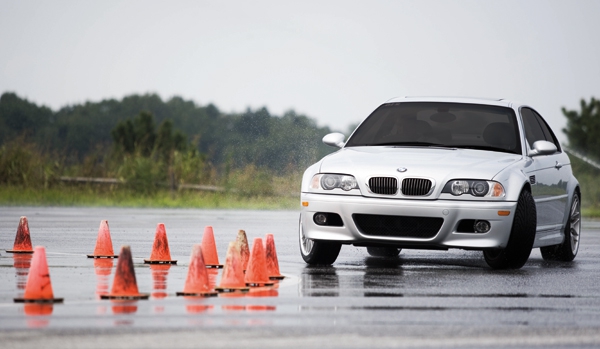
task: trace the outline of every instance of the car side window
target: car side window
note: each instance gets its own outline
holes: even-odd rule
[[[554,143],[557,148],[558,151],[561,151],[560,142],[559,144],[558,140],[550,128],[542,117],[536,111],[532,110],[537,120],[541,127],[545,137],[547,141]]]
[[[522,108],[521,113],[524,126],[526,139],[530,149],[531,149],[534,142],[541,140],[546,140],[543,130],[536,118],[535,114],[531,109],[527,108]]]

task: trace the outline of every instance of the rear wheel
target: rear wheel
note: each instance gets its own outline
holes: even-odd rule
[[[316,240],[309,239],[304,235],[302,221],[302,216],[301,214],[299,224],[299,238],[300,250],[303,260],[307,263],[313,265],[330,265],[334,263],[338,256],[341,249],[341,244],[336,242]]]
[[[572,261],[577,254],[579,246],[581,227],[581,205],[578,192],[573,195],[572,203],[564,233],[565,236],[562,244],[552,246],[542,247],[540,249],[543,259],[548,260]]]
[[[535,202],[531,194],[527,191],[523,190],[520,195],[518,201],[508,243],[505,249],[492,249],[484,250],[483,254],[487,264],[494,269],[519,269],[525,264],[530,255],[536,234],[537,218],[536,207]]]
[[[401,250],[400,248],[392,247],[372,247],[370,246],[366,248],[369,255],[375,257],[397,257],[399,254]]]

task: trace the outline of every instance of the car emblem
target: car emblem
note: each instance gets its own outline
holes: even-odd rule
[[[399,167],[397,170],[398,172],[402,172],[402,173],[407,171],[407,168],[403,167]]]

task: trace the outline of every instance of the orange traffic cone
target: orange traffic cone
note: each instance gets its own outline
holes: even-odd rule
[[[14,243],[13,250],[8,250],[5,252],[14,253],[33,253],[32,242],[31,244],[30,234],[27,217],[21,216]]]
[[[96,243],[94,253],[91,255],[87,255],[88,258],[115,258],[119,257],[114,254],[114,252],[110,232],[107,220],[102,220],[99,229]]]
[[[244,230],[239,230],[238,233],[236,240],[236,244],[237,244],[241,254],[242,261],[242,265],[244,272],[246,272],[250,256],[250,252],[247,238],[246,234]]]
[[[217,292],[210,290],[208,273],[203,259],[202,248],[200,244],[193,245],[186,282],[183,291],[175,293],[178,296],[200,296],[204,297],[209,296],[216,296]]]
[[[64,298],[54,298],[49,272],[46,256],[45,249],[43,246],[36,246],[31,265],[27,281],[23,298],[15,298],[14,301],[19,303],[26,302],[53,303],[62,302]]]
[[[201,246],[202,250],[202,254],[207,268],[223,268],[223,265],[219,263],[218,255],[215,241],[213,227],[211,226],[206,226],[203,234]]]
[[[215,288],[216,291],[221,292],[247,292],[249,290],[244,281],[244,276],[241,263],[241,257],[239,249],[235,242],[230,242],[228,248],[225,265],[219,286]]]
[[[159,223],[156,230],[155,237],[151,254],[150,259],[145,259],[144,262],[148,264],[175,264],[178,262],[175,260],[171,260],[171,258],[168,241],[164,224],[163,223]]]
[[[270,234],[266,234],[265,242],[266,260],[267,270],[270,280],[281,280],[285,278],[285,276],[281,275],[279,270],[278,259],[274,241],[274,235],[269,233]]]
[[[246,271],[245,280],[246,285],[255,287],[258,286],[270,286],[274,284],[274,283],[270,281],[267,269],[266,260],[266,256],[262,240],[261,238],[255,238],[253,244],[250,259],[248,266],[248,270]]]
[[[104,295],[100,295],[101,299],[119,299],[124,300],[145,299],[149,299],[149,294],[140,294],[138,290],[130,247],[128,246],[122,246],[119,258],[111,291],[109,294]]]

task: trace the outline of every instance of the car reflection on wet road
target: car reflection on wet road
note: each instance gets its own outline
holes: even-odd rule
[[[32,347],[59,348],[74,345],[96,348],[117,347],[161,348],[174,347],[258,347],[262,348],[303,347],[361,348],[366,347],[596,347],[600,345],[600,221],[585,221],[580,252],[573,263],[546,262],[536,248],[525,266],[521,270],[498,271],[488,268],[480,252],[456,250],[443,251],[403,250],[398,258],[370,258],[362,247],[344,246],[336,264],[327,267],[307,266],[299,256],[297,230],[298,213],[290,211],[177,210],[86,208],[11,208],[0,210],[0,340],[6,348]],[[205,225],[213,225],[220,260],[224,261],[228,242],[234,240],[239,229],[245,229],[249,239],[274,233],[281,272],[287,277],[272,287],[253,288],[248,294],[225,294],[210,298],[175,297],[175,293],[183,289],[192,245],[200,242]],[[33,245],[45,245],[55,297],[65,298],[64,304],[16,304],[12,298],[22,297],[32,256],[5,253],[12,245],[19,218],[28,215]],[[131,245],[139,290],[151,295],[149,300],[127,301],[100,300],[99,295],[109,292],[115,273],[116,261],[87,259],[85,255],[93,251],[99,221],[109,220],[115,251],[122,245]],[[172,257],[180,261],[176,265],[146,265],[142,261],[150,255],[156,223],[165,223]],[[222,270],[210,270],[210,284],[218,284]]]

